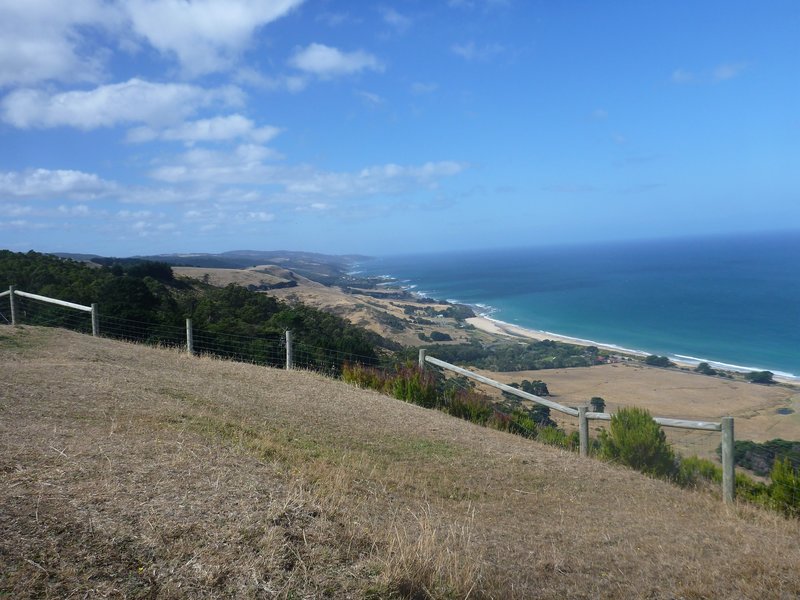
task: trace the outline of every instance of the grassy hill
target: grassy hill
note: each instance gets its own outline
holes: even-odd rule
[[[628,470],[484,428],[306,372],[291,372],[196,357],[53,329],[1,327],[0,344],[0,596],[260,597],[681,598],[792,598],[800,596],[800,523],[747,506],[726,507],[708,492],[689,492]]]

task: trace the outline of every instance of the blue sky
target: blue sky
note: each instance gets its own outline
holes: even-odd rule
[[[377,254],[800,229],[800,5],[796,1],[708,2],[449,0],[366,2],[326,0],[27,0],[0,0],[0,246],[14,250],[68,251],[120,256],[166,252],[284,249]]]

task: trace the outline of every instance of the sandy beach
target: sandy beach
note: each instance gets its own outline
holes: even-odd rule
[[[466,319],[468,323],[481,330],[493,334],[541,341],[550,340],[585,346],[595,346],[602,349],[638,356],[646,356],[646,353],[609,344],[565,336],[550,332],[530,329],[517,326],[483,316]]]

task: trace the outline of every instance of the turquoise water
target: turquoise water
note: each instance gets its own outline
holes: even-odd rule
[[[360,264],[358,270],[365,274],[390,276],[402,285],[422,295],[474,305],[484,315],[511,324],[639,351],[661,354],[685,360],[701,360],[744,369],[768,369],[778,374],[800,376],[800,232],[779,234],[537,248],[526,248],[383,257]]]

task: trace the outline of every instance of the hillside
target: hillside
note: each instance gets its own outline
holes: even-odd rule
[[[433,597],[573,598],[793,598],[800,595],[800,523],[747,506],[726,507],[709,493],[689,492],[631,471],[484,428],[306,372],[291,372],[189,356],[54,329],[1,327],[0,332],[0,523],[0,595],[20,597],[105,595],[143,597],[424,597],[427,589]]]

